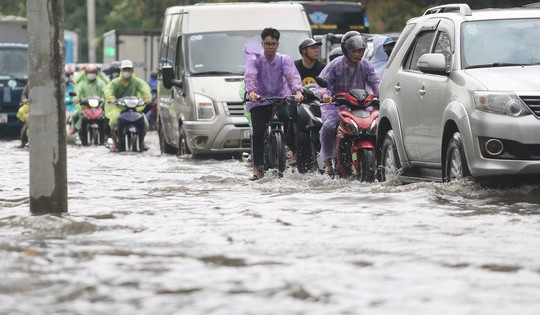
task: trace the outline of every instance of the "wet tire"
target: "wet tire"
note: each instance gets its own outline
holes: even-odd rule
[[[466,157],[464,153],[463,144],[460,133],[456,131],[453,135],[447,146],[445,158],[444,163],[444,176],[443,180],[446,182],[449,182],[462,179],[471,175],[468,167]]]
[[[372,149],[361,149],[356,153],[359,158],[359,166],[357,172],[357,179],[363,182],[374,182],[376,177],[376,173],[377,165],[375,155],[375,151]]]
[[[166,137],[165,139],[164,130],[161,121],[159,121],[158,124],[158,133],[160,148],[161,154],[176,154],[178,153],[178,149],[171,145],[166,142]]]
[[[138,134],[134,133],[130,133],[129,140],[129,144],[132,152],[141,152],[141,150],[139,138]]]
[[[339,174],[342,178],[349,178],[352,174],[351,170],[352,166],[351,148],[351,144],[349,140],[345,139],[340,139],[338,145],[337,159],[337,163]]]
[[[126,151],[126,144],[128,136],[127,134],[122,134],[117,140],[117,150],[118,152],[122,152]],[[117,133],[119,132],[117,131],[116,131]]]
[[[313,145],[311,144],[311,140],[308,133],[304,131],[300,131],[297,135],[296,150],[296,158],[297,168],[300,174],[306,173],[314,170],[314,163],[317,163],[314,159]]]
[[[81,126],[81,128],[79,131],[79,137],[82,146],[88,146],[89,134],[90,132],[85,127]]]
[[[186,134],[182,126],[180,126],[179,131],[178,151],[178,155],[181,156],[192,154],[191,153],[187,144],[187,139]]]
[[[380,181],[383,182],[388,181],[392,177],[396,177],[400,175],[401,165],[399,159],[395,138],[393,130],[389,130],[385,136],[383,142],[381,149],[380,172]]]

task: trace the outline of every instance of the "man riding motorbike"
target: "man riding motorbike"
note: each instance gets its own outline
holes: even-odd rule
[[[337,57],[324,68],[320,75],[327,83],[327,87],[318,89],[317,93],[324,103],[332,103],[332,96],[338,93],[346,93],[353,89],[363,89],[374,95],[378,96],[379,90],[380,78],[368,61],[362,59],[367,45],[365,38],[359,32],[353,31],[349,31],[342,37],[341,44],[343,56]],[[321,150],[320,155],[325,162],[327,174],[332,175],[334,172],[332,163],[332,159],[336,157],[336,147],[335,149],[337,131],[339,107],[329,104],[321,108],[323,125],[320,131]]]
[[[100,72],[96,65],[90,64],[85,67],[83,75],[79,79],[79,81],[75,87],[76,97],[73,102],[77,104],[76,106],[77,108],[71,117],[72,125],[72,129],[69,131],[72,133],[79,131],[81,127],[81,123],[80,119],[82,111],[82,107],[80,106],[79,101],[83,99],[90,96],[97,96],[101,98],[105,98],[104,89],[105,91],[106,84],[103,80],[99,79],[99,74]]]
[[[150,88],[146,81],[135,76],[134,71],[134,66],[132,60],[123,60],[120,65],[121,75],[113,80],[105,87],[104,93],[107,101],[105,105],[105,115],[109,120],[109,125],[111,128],[111,136],[113,143],[110,149],[114,152],[117,148],[116,130],[118,127],[118,118],[123,109],[122,107],[117,105],[117,100],[123,97],[130,96],[136,96],[144,100],[147,105],[151,105],[152,97]],[[144,116],[144,126],[138,126],[144,131],[141,137],[145,151],[148,148],[144,142],[144,136],[149,128],[149,124],[145,114]],[[145,107],[143,105],[136,110],[140,112],[144,111]]]

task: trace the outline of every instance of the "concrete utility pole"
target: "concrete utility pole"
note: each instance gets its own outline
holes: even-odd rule
[[[42,214],[67,212],[67,177],[65,112],[64,49],[64,0],[27,0],[27,10],[29,45],[29,98],[30,108],[29,119],[30,155],[30,210],[32,214]]]
[[[96,25],[95,20],[95,0],[87,0],[87,15],[88,37],[88,55],[90,63],[96,63],[96,50],[95,33],[96,33],[95,29]]]

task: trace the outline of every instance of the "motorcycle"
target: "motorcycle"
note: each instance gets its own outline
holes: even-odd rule
[[[21,129],[20,136],[21,143],[20,146],[22,148],[26,146],[26,145],[29,141],[28,133],[29,125],[28,126],[29,120],[29,105],[27,101],[25,101],[20,103],[20,106],[17,113],[17,118],[23,122],[23,125]]]
[[[379,112],[379,99],[372,95],[368,95],[364,89],[355,89],[347,93],[340,93],[335,96],[334,101],[334,105],[339,106],[347,104],[348,108],[339,110],[338,117],[337,141],[336,145],[338,149],[337,160],[337,165],[340,176],[344,178],[354,177],[361,181],[369,182],[373,182],[376,177],[377,164],[375,150],[377,125],[377,121]]]
[[[297,104],[297,114],[295,123],[296,147],[296,160],[297,168],[300,173],[306,173],[312,171],[324,172],[324,163],[319,155],[320,149],[319,132],[322,126],[320,103],[315,95],[317,85],[313,84],[309,84],[303,87],[304,102]]]
[[[116,132],[118,153],[129,150],[135,152],[144,152],[143,141],[146,131],[144,127],[145,123],[143,113],[136,111],[137,108],[145,105],[145,101],[135,96],[122,97],[117,101],[117,105],[124,107],[118,118],[118,124]]]
[[[73,101],[73,99],[76,95],[76,93],[72,91],[66,93],[65,97],[66,115],[66,142],[78,144],[79,139],[78,138],[76,133],[69,132],[73,129],[72,126],[72,114],[77,110],[76,106]]]
[[[91,96],[81,100],[80,104],[82,109],[81,116],[81,127],[79,131],[79,137],[82,145],[87,146],[91,144],[98,145],[103,145],[105,140],[105,136],[106,122],[104,114],[104,99],[97,96]]]

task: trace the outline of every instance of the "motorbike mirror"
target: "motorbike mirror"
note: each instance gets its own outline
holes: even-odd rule
[[[162,66],[162,70],[163,84],[165,88],[170,89],[174,86],[181,88],[182,88],[183,84],[182,80],[179,80],[175,78],[173,67],[169,65]]]
[[[307,100],[316,99],[316,96],[313,90],[309,88],[303,87],[302,92],[305,98],[309,99]]]
[[[317,84],[321,87],[325,88],[328,87],[328,83],[327,82],[324,78],[320,77],[315,77],[315,80]]]
[[[367,96],[367,95],[366,91],[362,89],[354,89],[350,91],[350,94],[359,101],[362,103]]]

